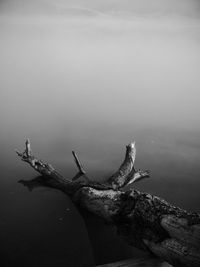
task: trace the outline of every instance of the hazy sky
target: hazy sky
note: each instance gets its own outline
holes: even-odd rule
[[[44,132],[48,125],[53,128],[68,121],[72,121],[79,126],[84,123],[88,125],[103,123],[125,123],[133,125],[136,121],[145,125],[149,124],[166,125],[170,127],[194,127],[199,128],[200,68],[200,36],[199,1],[193,0],[168,0],[94,1],[25,0],[1,0],[0,33],[0,78],[1,84],[0,117],[6,126],[1,128],[12,132],[19,124],[24,130],[37,128],[38,123]]]
[[[86,15],[86,14],[91,15],[94,11],[94,15],[97,12],[115,15],[121,15],[141,14],[153,15],[151,14],[160,15],[185,15],[190,16],[199,17],[200,11],[200,0],[122,0],[57,0],[1,0],[1,12],[14,12],[27,13],[25,12],[34,13],[65,13],[69,14],[70,12],[74,15],[74,10],[68,10],[75,8],[83,8],[82,12]]]

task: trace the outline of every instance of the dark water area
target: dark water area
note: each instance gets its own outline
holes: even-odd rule
[[[0,221],[1,225],[1,259],[3,266],[94,266],[94,264],[101,264],[134,257],[142,259],[149,256],[124,244],[115,234],[111,226],[105,224],[101,220],[90,215],[80,213],[67,196],[62,193],[52,189],[39,188],[30,192],[17,181],[21,179],[28,180],[38,176],[31,168],[17,158],[14,152],[15,147],[23,149],[23,133],[20,137],[10,138],[1,143],[1,162],[3,162],[1,173],[1,199],[0,203],[1,211]],[[100,180],[111,174],[120,164],[124,156],[125,146],[130,139],[129,134],[133,134],[137,143],[137,152],[136,167],[144,169],[150,169],[152,177],[134,185],[137,189],[157,195],[182,208],[194,211],[200,211],[199,177],[200,169],[199,163],[200,157],[200,141],[198,132],[171,131],[159,128],[130,130],[123,132],[122,128],[116,129],[107,127],[104,131],[105,136],[101,142],[99,137],[92,136],[83,140],[69,135],[67,129],[63,130],[62,136],[52,136],[48,139],[31,136],[33,151],[38,157],[46,160],[51,163],[64,175],[70,179],[76,174],[76,168],[71,153],[72,148],[77,150],[90,176],[96,180]],[[113,138],[114,132],[122,131],[118,138]],[[92,129],[88,132],[98,133],[97,130]],[[162,266],[154,262],[152,266]]]
[[[77,170],[70,151],[76,150],[89,176],[96,180],[101,181],[114,172],[122,162],[126,145],[135,139],[137,149],[136,168],[149,169],[152,177],[132,185],[139,190],[157,195],[182,208],[193,211],[200,211],[200,131],[199,122],[200,48],[199,44],[200,36],[199,19],[177,18],[152,18],[138,17],[122,19],[111,17],[89,17],[82,16],[66,18],[58,16],[28,16],[0,14],[0,138],[0,163],[1,167],[0,190],[0,266],[11,267],[29,267],[52,266],[87,267],[130,258],[143,259],[150,256],[125,244],[115,234],[112,228],[91,215],[80,212],[66,195],[53,189],[38,188],[30,192],[17,181],[32,179],[37,176],[36,172],[17,158],[14,149],[23,150],[25,138],[30,137],[33,152],[36,156],[50,163],[65,176],[70,179],[76,174]],[[160,261],[151,263],[147,260],[146,266],[168,266]]]

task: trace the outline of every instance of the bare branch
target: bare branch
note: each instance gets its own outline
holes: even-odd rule
[[[80,174],[85,174],[86,173],[85,170],[84,170],[82,165],[79,159],[78,158],[77,153],[76,155],[75,151],[72,151],[72,153],[74,157],[75,162],[78,168]]]
[[[50,186],[60,189],[66,192],[67,194],[71,194],[75,189],[76,191],[79,184],[79,183],[74,184],[74,183],[69,180],[66,179],[58,172],[49,163],[45,163],[42,161],[33,156],[31,152],[30,142],[27,138],[25,145],[25,151],[22,153],[17,150],[15,150],[17,154],[21,159],[21,160],[26,162],[30,164],[30,166],[43,176],[43,183],[47,183],[49,187]],[[21,179],[21,183],[30,185],[30,183],[24,183]],[[31,184],[31,186],[36,184],[35,181]],[[40,184],[42,184],[40,179],[39,179]],[[60,184],[62,184],[61,188],[60,188]],[[38,180],[36,180],[37,184]]]
[[[134,165],[135,160],[136,156],[136,149],[135,142],[133,142],[126,146],[126,151],[125,158],[122,164],[115,174],[114,172],[114,174],[111,177],[107,179],[106,184],[111,185],[113,189],[117,190],[118,189],[123,188],[125,185],[133,183],[142,179],[145,178],[149,177],[149,171],[144,171],[140,170],[136,171]]]
[[[30,141],[27,137],[27,139],[25,143],[26,148],[25,149],[26,156],[29,157],[31,156],[31,148]]]
[[[130,174],[131,173],[135,170],[134,167],[134,163],[136,155],[136,150],[135,143],[131,143],[127,146],[126,147],[126,151],[125,158],[119,169],[110,177],[107,179],[106,183],[111,185],[114,188],[112,189],[116,189],[116,190],[123,187],[126,183],[126,181]]]
[[[127,185],[132,184],[130,183],[134,183],[140,181],[142,179],[151,177],[149,175],[149,171],[147,170],[145,171],[139,170],[135,172],[134,170],[133,175],[131,172],[129,179],[127,179],[128,183],[127,181]]]

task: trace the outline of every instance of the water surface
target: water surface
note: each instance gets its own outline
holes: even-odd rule
[[[17,182],[21,179],[32,179],[37,175],[31,168],[19,160],[14,152],[15,147],[22,150],[26,136],[31,139],[34,154],[50,163],[70,180],[77,172],[70,150],[77,151],[89,175],[95,180],[100,180],[112,174],[119,166],[124,156],[125,147],[130,141],[135,140],[137,148],[136,168],[149,169],[152,177],[133,185],[140,190],[155,194],[182,208],[194,211],[200,211],[200,165],[199,90],[200,80],[199,71],[200,67],[199,28],[199,19],[177,18],[135,18],[130,20],[107,18],[79,17],[19,16],[2,14],[0,18],[0,72],[1,88],[0,109],[1,131],[0,152],[1,172],[0,189],[1,261],[3,266],[91,266],[120,260],[131,257],[140,258],[147,257],[143,253],[127,246],[115,236],[111,227],[106,225],[96,218],[81,215],[66,195],[52,189],[39,188],[31,192]],[[151,266],[162,266],[159,262]]]

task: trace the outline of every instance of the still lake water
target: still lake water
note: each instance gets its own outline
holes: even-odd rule
[[[39,188],[30,192],[17,181],[23,179],[28,180],[38,176],[31,168],[19,160],[14,152],[14,148],[23,149],[26,136],[31,139],[34,154],[50,163],[70,180],[77,172],[71,153],[72,149],[77,151],[89,175],[97,180],[103,179],[117,169],[124,157],[125,145],[135,139],[137,148],[136,168],[151,170],[151,178],[133,185],[140,190],[155,194],[182,208],[194,211],[200,211],[200,157],[199,96],[200,74],[199,21],[158,21],[141,19],[130,21],[99,19],[62,19],[11,17],[1,16],[0,21],[0,59],[1,96],[0,100],[1,138],[0,144],[1,176],[0,184],[1,266],[91,266],[133,257],[140,258],[147,257],[143,253],[127,246],[115,236],[111,227],[88,215],[81,215],[67,196],[55,190]],[[151,266],[162,266],[158,263]]]

